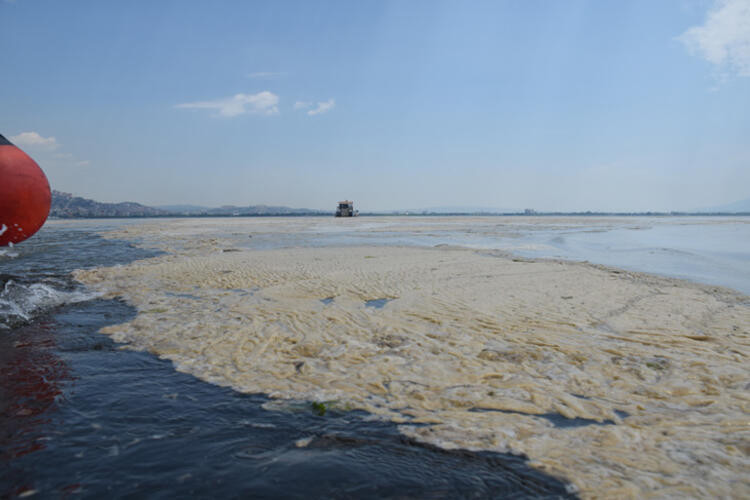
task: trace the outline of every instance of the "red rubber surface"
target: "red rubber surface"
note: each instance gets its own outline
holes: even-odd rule
[[[46,220],[51,206],[51,195],[49,183],[44,173],[34,160],[16,146],[7,143],[0,146],[0,233],[0,246],[18,243],[30,237],[40,229]],[[6,228],[3,233],[3,224]]]

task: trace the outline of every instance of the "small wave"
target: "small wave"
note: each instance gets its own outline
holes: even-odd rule
[[[19,253],[15,251],[14,252],[12,243],[11,242],[7,248],[0,248],[0,258],[7,258],[12,259],[18,257]],[[0,235],[2,234],[1,232]]]
[[[42,283],[23,284],[9,278],[0,292],[0,329],[7,329],[28,322],[41,313],[50,309],[61,305],[86,301],[95,298],[99,294],[78,290],[60,290],[49,284]]]
[[[9,241],[8,245],[8,249],[0,248],[0,257],[4,257],[13,258],[17,257],[19,255],[11,250],[13,250],[13,243]],[[8,227],[4,224],[0,224],[0,237],[7,231]]]
[[[677,248],[667,247],[642,247],[644,248],[628,249],[625,251],[632,252],[638,252],[652,254],[660,254],[670,256],[679,256],[693,258],[701,258],[702,256],[691,251]]]

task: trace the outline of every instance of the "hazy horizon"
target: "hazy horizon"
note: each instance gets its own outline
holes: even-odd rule
[[[577,213],[585,214],[586,212],[616,214],[676,213],[699,214],[744,214],[750,212],[750,198],[730,203],[708,207],[696,207],[685,210],[664,210],[660,211],[648,210],[624,212],[591,210],[591,209],[571,211],[555,210],[537,210],[533,207],[491,207],[469,206],[448,206],[402,207],[385,210],[374,210],[362,212],[364,214],[380,215],[397,214],[409,214],[417,215],[424,213],[432,215],[449,214],[488,214],[497,215],[522,214],[530,210],[532,214]],[[149,207],[177,213],[184,212],[196,213],[205,210],[230,209],[240,209],[250,207],[278,207],[283,209],[306,210],[313,212],[334,213],[335,203],[326,208],[320,209],[291,205],[246,203],[242,204],[224,204],[211,206],[186,203],[175,204],[145,205]],[[112,202],[103,203],[129,203],[133,201],[126,198]],[[74,197],[81,197],[74,193],[60,192],[61,194]],[[90,200],[96,202],[102,202],[99,200]],[[355,209],[359,209],[356,202]]]
[[[7,69],[0,78],[0,132],[39,162],[54,189],[103,202],[133,201],[147,205],[276,205],[330,211],[339,199],[353,199],[363,213],[447,206],[549,211],[687,211],[732,203],[750,198],[750,0],[695,0],[611,2],[371,2],[226,2],[209,5],[191,2],[69,3],[0,0],[0,33]]]

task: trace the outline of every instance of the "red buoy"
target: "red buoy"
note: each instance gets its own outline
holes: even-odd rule
[[[0,134],[0,246],[18,243],[30,237],[40,229],[46,220],[51,206],[51,195],[49,183],[44,173],[34,160]]]

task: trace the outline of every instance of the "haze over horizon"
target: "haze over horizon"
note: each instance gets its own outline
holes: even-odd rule
[[[670,211],[724,205],[750,196],[750,0],[694,0],[610,2],[305,2],[134,2],[124,3],[0,0],[0,37],[6,61],[0,79],[0,133],[30,154],[45,171],[54,189],[105,202],[133,201],[147,205],[278,205],[330,210],[339,199],[353,199],[362,212],[443,206],[530,208],[542,211]]]

